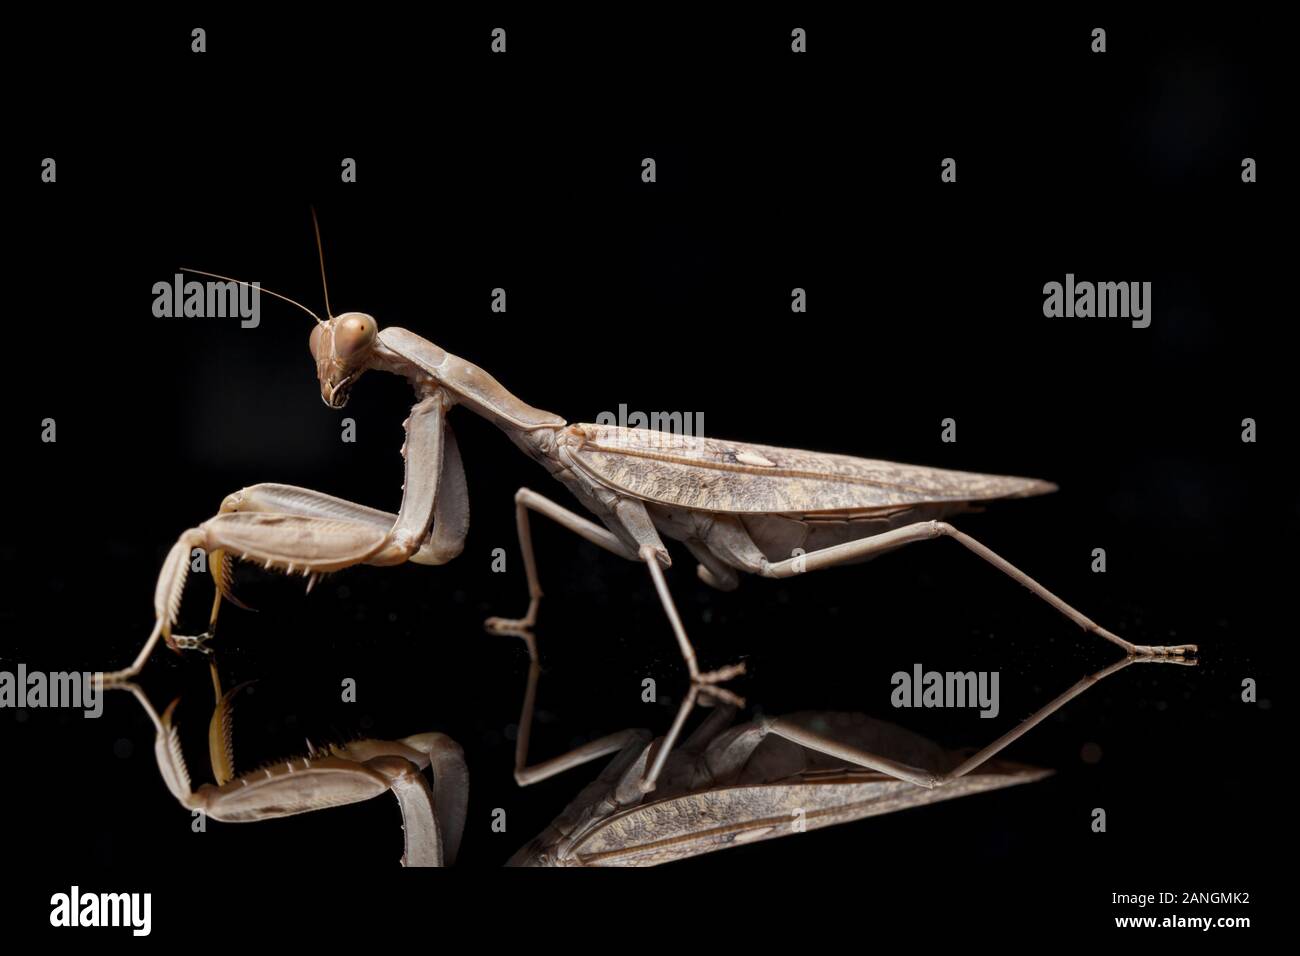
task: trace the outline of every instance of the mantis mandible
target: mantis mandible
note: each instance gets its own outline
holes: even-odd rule
[[[209,726],[210,763],[217,784],[205,783],[194,790],[173,719],[179,697],[160,715],[138,685],[121,681],[113,686],[132,692],[155,726],[155,755],[161,777],[176,800],[191,811],[199,810],[217,821],[235,823],[259,822],[361,802],[391,791],[397,799],[402,813],[405,844],[402,866],[440,866],[453,864],[459,849],[468,805],[468,776],[461,747],[444,733],[423,733],[393,741],[363,739],[316,748],[308,740],[306,753],[236,775],[232,723],[234,698],[246,684],[223,693],[214,661],[211,671],[217,701]],[[431,770],[432,789],[423,774]]]
[[[600,424],[574,424],[523,402],[482,369],[404,328],[380,327],[372,316],[355,311],[332,316],[325,286],[326,320],[292,299],[262,290],[303,310],[317,322],[309,341],[323,400],[331,409],[343,409],[356,382],[369,370],[399,375],[409,382],[417,399],[406,422],[404,495],[396,515],[306,488],[271,483],[252,485],[226,497],[216,516],[183,533],[166,557],[156,585],[154,628],[132,666],[104,675],[108,684],[137,675],[160,638],[173,648],[201,646],[212,635],[223,598],[238,604],[231,591],[231,563],[235,556],[284,573],[307,575],[309,590],[319,575],[356,565],[443,564],[461,553],[469,525],[468,497],[461,457],[446,416],[457,405],[487,419],[574,495],[599,524],[523,486],[515,495],[517,527],[530,601],[521,619],[489,618],[484,625],[495,633],[515,634],[535,626],[542,594],[530,532],[530,512],[542,514],[602,549],[646,566],[694,685],[716,685],[744,672],[743,663],[702,672],[663,573],[673,563],[663,538],[680,541],[695,559],[700,580],[721,591],[736,589],[741,572],[777,579],[864,561],[914,542],[950,538],[1013,578],[1079,626],[1121,647],[1129,656],[1177,659],[1196,652],[1196,645],[1152,646],[1134,644],[1099,625],[998,555],[944,520],[993,500],[1027,497],[1054,491],[1055,485],[1035,479],[972,473]],[[217,589],[207,633],[196,638],[173,635],[193,548],[205,548]],[[323,285],[325,272],[319,229],[313,214]],[[233,283],[227,276],[187,269]]]

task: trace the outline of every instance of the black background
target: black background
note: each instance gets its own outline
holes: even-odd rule
[[[823,14],[526,18],[366,19],[318,13],[294,23],[207,14],[68,32],[44,23],[15,35],[50,82],[16,82],[7,161],[11,317],[6,372],[9,528],[3,547],[0,662],[48,670],[122,667],[148,634],[157,567],[179,532],[213,514],[225,494],[261,480],[299,484],[395,511],[407,385],[372,372],[353,391],[354,445],[319,399],[303,315],[264,297],[261,322],[153,318],[151,286],[186,265],[249,279],[322,309],[309,206],[321,215],[332,306],[405,327],[486,368],[524,400],[580,422],[626,406],[702,413],[711,436],[1055,480],[1058,495],[996,507],[958,523],[1106,626],[1139,643],[1200,643],[1200,667],[1134,666],[1114,675],[1015,745],[1007,756],[1058,771],[1043,783],[697,858],[639,882],[530,883],[527,895],[559,914],[635,904],[761,915],[765,897],[807,922],[905,926],[968,907],[1001,931],[1045,920],[1090,929],[1142,911],[1110,904],[1111,893],[1251,890],[1250,907],[1177,907],[1177,915],[1260,915],[1272,891],[1263,869],[1278,838],[1279,643],[1298,500],[1286,471],[1294,337],[1278,228],[1280,161],[1272,163],[1265,25],[1170,17],[1139,24],[1114,17],[851,20]],[[299,582],[241,569],[241,592],[261,613],[225,610],[217,648],[225,682],[258,681],[235,718],[241,767],[300,750],[302,738],[446,731],[465,746],[471,774],[470,818],[458,867],[444,876],[398,880],[399,814],[391,801],[194,835],[152,765],[152,727],[129,696],[112,694],[98,722],[60,711],[2,712],[8,850],[38,876],[23,923],[44,924],[49,891],[152,889],[156,924],[224,904],[229,922],[323,891],[380,902],[523,891],[494,869],[547,824],[596,771],[587,767],[521,791],[509,776],[527,661],[521,644],[482,632],[484,616],[522,613],[526,596],[510,497],[520,484],[571,502],[486,422],[461,409],[452,418],[466,463],[474,522],[464,555],[448,567],[358,568],[327,579],[305,600]],[[705,589],[682,551],[669,578],[705,668],[745,659],[752,673],[735,685],[759,711],[862,710],[956,747],[984,744],[1116,654],[957,546],[943,542],[785,583],[748,579],[731,595]],[[630,725],[665,731],[686,676],[645,572],[534,519],[545,598],[538,634],[544,665],[535,758]],[[890,709],[890,674],[923,666],[1001,672],[1002,714]],[[1042,286],[1070,272],[1081,280],[1153,282],[1154,323],[1044,319]],[[203,781],[211,696],[203,660],[158,651],[142,681],[159,708],[176,696],[192,774]],[[202,630],[211,585],[195,578],[179,632]],[[793,25],[809,29],[809,54],[788,52]],[[208,54],[188,52],[193,25],[208,27]],[[495,25],[508,28],[508,55],[487,52]],[[1240,182],[1242,157],[1260,161],[1260,183]],[[58,183],[38,182],[42,157],[57,158]],[[1108,28],[1108,53],[1088,52],[1095,25]],[[345,676],[359,681],[357,704],[337,701]],[[808,289],[808,314],[789,312],[794,286]],[[357,159],[358,183],[339,182],[341,158]],[[57,444],[37,440],[45,416],[58,420]],[[659,703],[640,702],[642,678],[658,680]],[[1242,418],[1259,421],[1259,443],[1240,441]],[[945,156],[958,159],[957,184],[939,182]],[[508,313],[488,309],[495,286],[508,289]],[[1090,573],[1093,547],[1108,551],[1107,574]],[[1239,701],[1246,677],[1260,682],[1259,703]],[[1107,809],[1108,833],[1090,832],[1092,808]],[[940,420],[952,416],[959,441],[940,442]],[[640,182],[645,156],[656,158],[658,182]],[[495,547],[507,549],[508,573],[490,571]],[[491,832],[493,809],[506,810],[507,833]]]

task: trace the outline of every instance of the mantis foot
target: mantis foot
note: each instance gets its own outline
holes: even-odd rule
[[[738,708],[743,708],[745,704],[744,698],[719,686],[720,684],[742,675],[746,672],[746,666],[743,662],[707,672],[694,675],[692,679],[693,684],[702,691]]]
[[[101,672],[102,687],[129,690],[134,687],[133,681],[137,672],[129,668],[110,672]]]
[[[207,631],[198,636],[176,635],[171,635],[168,642],[173,649],[178,651],[197,651],[206,655],[213,654],[212,650],[208,645],[215,635],[212,631]]]
[[[493,616],[488,618],[484,621],[484,627],[487,632],[497,635],[510,636],[522,636],[532,630],[535,625],[536,614],[534,612],[522,618],[514,619]]]
[[[1198,646],[1193,644],[1171,646],[1157,646],[1135,645],[1129,654],[1141,661],[1179,664],[1187,666],[1195,666],[1197,662],[1195,658],[1198,653]]]

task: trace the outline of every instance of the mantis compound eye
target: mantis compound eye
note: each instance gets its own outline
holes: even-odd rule
[[[309,343],[309,348],[311,353],[314,358],[318,358],[320,354],[320,346],[324,325],[319,323],[314,328],[310,334]]]
[[[377,323],[370,316],[360,313],[349,313],[335,319],[334,340],[335,354],[344,361],[364,353],[373,343],[377,334]]]

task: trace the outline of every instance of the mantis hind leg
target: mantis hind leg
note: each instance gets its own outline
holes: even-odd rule
[[[982,544],[946,522],[934,520],[911,524],[872,536],[839,544],[778,562],[770,562],[739,526],[718,524],[716,535],[709,540],[710,547],[726,559],[749,571],[766,577],[785,578],[842,564],[854,563],[914,542],[946,537],[951,538],[1022,585],[1083,629],[1121,647],[1131,656],[1187,664],[1186,655],[1197,653],[1197,645],[1155,646],[1137,645],[1117,635],[1096,623],[1032,578]]]

